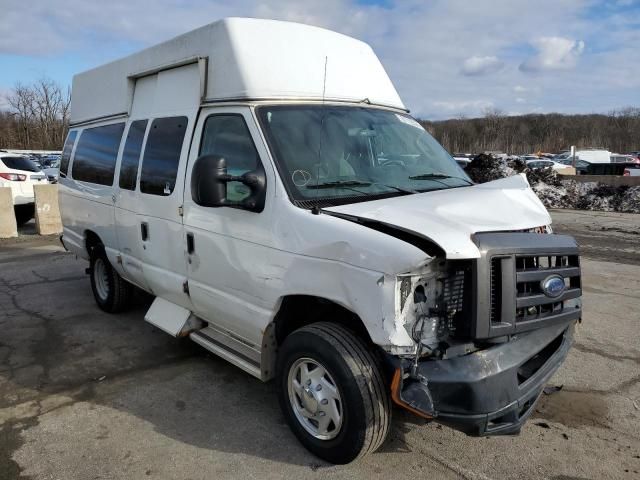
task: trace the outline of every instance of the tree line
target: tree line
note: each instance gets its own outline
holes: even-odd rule
[[[70,98],[70,89],[64,88],[54,81],[48,78],[43,78],[31,84],[18,83],[5,97],[6,108],[0,111],[0,148],[39,150],[61,150],[68,126]]]
[[[621,153],[640,150],[640,108],[629,107],[606,114],[566,115],[556,113],[509,116],[498,110],[488,110],[481,118],[460,118],[441,121],[422,120],[421,124],[450,152],[477,153],[488,151],[500,151],[511,154],[521,154],[537,152],[558,152],[575,145],[579,148],[598,147]],[[0,111],[0,148],[40,150],[61,150],[68,129],[70,90],[45,77],[31,84],[18,83],[5,97],[6,108]]]
[[[558,152],[574,145],[579,148],[604,148],[617,153],[624,153],[640,150],[640,108],[628,107],[605,114],[566,115],[557,113],[509,116],[497,110],[489,110],[480,118],[460,118],[441,121],[421,121],[422,125],[450,152],[463,153],[478,153],[488,151],[500,151],[511,154],[522,154],[538,152]]]

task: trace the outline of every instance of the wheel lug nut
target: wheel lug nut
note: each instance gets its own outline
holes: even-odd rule
[[[311,379],[308,379],[306,382],[307,385],[311,385],[312,381],[311,383]]]
[[[323,405],[327,405],[328,404],[328,400],[326,399],[322,399],[320,403]]]
[[[318,416],[323,417],[326,415],[325,412],[321,411],[319,413],[318,411]]]
[[[319,391],[322,390],[322,385],[318,384],[315,389],[317,390],[315,391]]]

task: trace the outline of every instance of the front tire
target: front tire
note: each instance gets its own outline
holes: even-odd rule
[[[95,301],[102,310],[109,313],[115,313],[120,312],[129,307],[134,288],[131,284],[124,280],[111,265],[103,248],[100,244],[91,250],[90,269],[91,285]]]
[[[388,388],[384,381],[378,364],[369,348],[349,330],[336,324],[322,322],[309,325],[295,331],[285,339],[278,355],[278,393],[281,408],[292,431],[306,448],[317,456],[331,463],[340,464],[348,463],[375,451],[383,444],[389,429],[391,417],[391,405]]]

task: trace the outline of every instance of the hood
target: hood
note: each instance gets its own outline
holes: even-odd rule
[[[550,224],[551,218],[545,208],[531,188],[524,174],[520,174],[486,183],[471,186],[423,193],[367,202],[331,207],[323,210],[376,222],[410,232],[429,239],[443,249],[448,259],[478,258],[481,254],[470,236],[480,232],[524,230]]]

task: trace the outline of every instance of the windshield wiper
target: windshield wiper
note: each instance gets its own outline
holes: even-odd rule
[[[410,189],[395,186],[386,184],[377,183],[374,185],[379,185],[388,188],[393,189],[401,193],[406,194],[414,194],[419,193],[418,191]]]
[[[411,176],[407,177],[412,180],[429,180],[434,179],[432,180],[445,179],[456,179],[461,180],[471,185],[474,183],[467,179],[460,177],[452,176],[440,173],[427,173]]]
[[[404,188],[386,184],[362,181],[358,180],[343,180],[341,181],[330,181],[317,184],[307,185],[308,189],[340,188],[342,187],[345,188],[356,186],[369,186],[373,185],[380,186],[391,189],[404,194],[411,194],[420,193],[415,190]]]
[[[329,181],[321,183],[308,185],[305,187],[308,189],[313,189],[336,188],[344,187],[363,186],[369,186],[373,184],[371,182],[367,182],[356,180],[339,180],[337,181]]]

